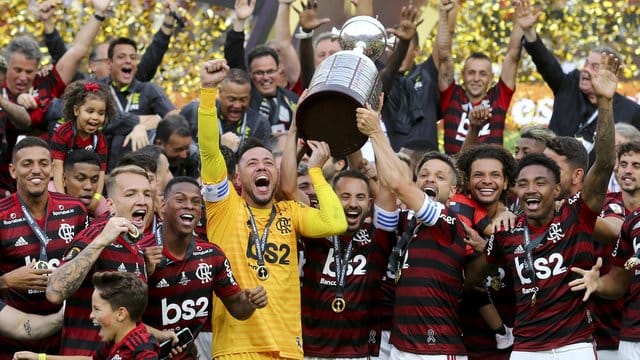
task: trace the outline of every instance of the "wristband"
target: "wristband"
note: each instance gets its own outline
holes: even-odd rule
[[[104,22],[106,20],[106,16],[102,15],[98,15],[97,13],[94,13],[94,18],[101,22]],[[41,360],[43,359],[38,359]]]
[[[312,38],[314,34],[314,30],[312,30],[309,32],[306,31],[301,28],[300,27],[298,32],[294,34],[294,37],[298,39],[307,39]]]
[[[98,201],[101,201],[103,197],[101,194],[96,192],[95,194],[94,192],[93,199],[94,199]]]
[[[173,29],[174,28],[174,24],[170,24],[165,22],[164,21],[162,25],[167,28],[169,29]]]
[[[39,353],[38,356],[38,360],[45,360],[47,359],[47,355],[44,353]]]

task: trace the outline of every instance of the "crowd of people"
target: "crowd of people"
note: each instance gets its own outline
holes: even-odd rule
[[[456,77],[452,50],[459,5],[456,0],[439,0],[437,33],[431,55],[422,64],[414,61],[420,45],[416,29],[422,16],[411,4],[403,8],[397,26],[388,30],[398,41],[377,65],[382,92],[376,108],[364,103],[352,116],[357,128],[368,139],[376,161],[367,160],[360,151],[337,157],[325,141],[298,138],[296,107],[306,99],[316,67],[343,48],[329,33],[313,34],[330,19],[317,18],[318,2],[279,0],[274,41],[245,50],[245,27],[257,1],[237,0],[224,45],[224,58],[193,65],[202,69],[198,98],[178,110],[153,79],[180,19],[170,1],[160,28],[140,59],[135,40],[119,36],[104,44],[94,41],[110,9],[110,0],[93,0],[93,14],[68,48],[55,26],[56,1],[46,0],[38,5],[52,66],[42,67],[38,34],[15,35],[2,53],[0,111],[0,359],[8,359],[352,359],[640,359],[639,273],[640,139],[640,106],[617,92],[622,57],[606,46],[591,49],[582,68],[566,73],[535,30],[541,13],[526,0],[513,0],[513,29],[495,85],[491,54],[472,53]],[[516,87],[519,61],[526,51],[556,98],[550,125],[524,127],[513,154],[503,147],[506,114]],[[372,15],[372,0],[352,1],[359,15]],[[300,16],[294,42],[289,26],[291,8]],[[437,122],[444,124],[444,149],[438,151]],[[87,58],[90,74],[79,71]]]

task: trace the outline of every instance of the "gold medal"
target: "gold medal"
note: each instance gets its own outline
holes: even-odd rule
[[[132,242],[136,242],[139,239],[140,235],[139,229],[136,227],[135,226],[133,231],[130,230],[128,233],[129,236],[132,241]]]
[[[537,291],[534,291],[532,296],[531,301],[530,303],[531,307],[535,306],[537,297]]]
[[[499,277],[492,277],[491,282],[491,286],[495,291],[499,291],[502,287],[502,283]]]
[[[38,261],[34,264],[34,268],[37,269],[41,270],[45,270],[49,269],[49,264],[45,261]]]
[[[257,276],[259,280],[264,281],[268,279],[270,275],[267,269],[264,265],[260,265],[262,266],[258,266],[257,271],[256,269]]]
[[[331,306],[332,310],[336,313],[340,313],[344,311],[346,307],[346,303],[344,299],[340,297],[335,297],[331,303]]]
[[[634,268],[640,263],[640,259],[638,257],[634,256],[632,256],[625,262],[624,267],[628,271],[633,269]]]
[[[398,266],[395,272],[395,280],[396,284],[398,283],[401,277],[402,273],[401,267],[399,266]]]

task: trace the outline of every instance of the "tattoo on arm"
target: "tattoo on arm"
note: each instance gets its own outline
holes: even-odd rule
[[[97,248],[90,245],[82,251],[72,260],[61,267],[51,275],[48,286],[48,291],[58,294],[62,299],[66,299],[78,290],[90,270],[99,256],[103,248]]]
[[[29,338],[30,337],[32,336],[32,330],[30,322],[30,320],[27,320],[23,325],[25,332]]]

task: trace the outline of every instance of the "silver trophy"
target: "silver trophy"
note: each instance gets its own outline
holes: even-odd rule
[[[358,16],[350,19],[344,24],[341,30],[333,29],[333,34],[339,41],[343,50],[332,55],[323,61],[316,70],[310,84],[308,97],[298,106],[296,114],[298,127],[298,135],[304,139],[327,141],[334,156],[348,155],[360,149],[367,139],[357,128],[355,119],[356,109],[368,103],[375,109],[377,109],[381,86],[379,74],[374,61],[380,58],[388,47],[393,46],[393,40],[389,39],[383,25],[377,19],[367,16]]]

